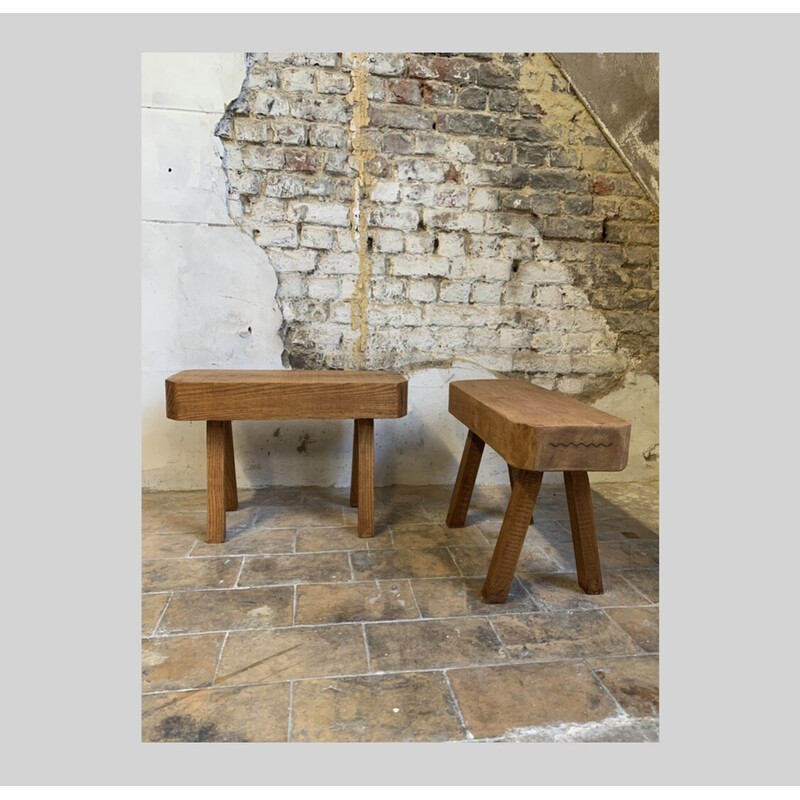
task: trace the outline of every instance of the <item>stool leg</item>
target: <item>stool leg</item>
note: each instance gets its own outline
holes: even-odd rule
[[[231,421],[223,421],[224,443],[224,484],[225,506],[225,511],[234,511],[238,509],[238,495],[235,470],[235,464],[234,449],[232,433],[232,425]]]
[[[512,583],[525,537],[542,481],[543,473],[517,469],[511,495],[483,588],[482,595],[486,603],[505,603]]]
[[[356,423],[357,435],[357,461],[358,533],[359,537],[365,538],[374,537],[374,419],[357,419]]]
[[[351,473],[350,496],[350,507],[358,507],[358,463],[359,441],[358,421],[354,419],[353,432],[353,439],[352,462]]]
[[[602,594],[603,590],[601,570],[590,487],[587,471],[564,471],[564,479],[571,525],[573,544],[579,585],[586,594]]]
[[[464,526],[473,490],[485,445],[484,441],[469,429],[467,436],[446,519],[447,527],[455,528]]]
[[[225,509],[225,443],[224,422],[209,420],[206,427],[207,453],[207,509],[208,513],[207,542],[212,543],[220,543],[225,541],[226,532]]]
[[[513,487],[517,468],[512,467],[510,464],[507,464],[510,484],[513,489]],[[532,515],[530,522],[532,526],[534,523],[534,519]]]

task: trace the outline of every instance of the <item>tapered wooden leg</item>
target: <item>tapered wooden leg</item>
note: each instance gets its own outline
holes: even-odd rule
[[[482,592],[483,600],[488,603],[505,603],[512,583],[527,530],[543,478],[543,473],[519,469],[516,473],[511,495]]]
[[[212,543],[220,543],[225,541],[226,532],[225,509],[225,444],[224,421],[207,421],[206,437],[207,441],[207,509],[208,513],[207,534],[207,542]]]
[[[573,544],[579,586],[588,594],[602,594],[603,590],[601,570],[590,487],[587,472],[583,471],[564,472],[564,478],[571,525]]]
[[[510,484],[513,489],[513,487],[517,468],[513,467],[509,464],[507,464]],[[534,519],[532,515],[530,522],[532,526],[534,523]]]
[[[358,425],[358,421],[354,419],[353,432],[353,439],[352,462],[351,473],[350,496],[350,506],[354,507],[358,506],[358,450],[359,438]]]
[[[223,421],[224,443],[224,484],[225,506],[225,511],[234,511],[238,509],[238,495],[235,470],[235,463],[234,450],[231,421]]]
[[[469,429],[467,436],[446,519],[447,527],[455,528],[464,526],[473,490],[485,445],[484,441]]]
[[[374,536],[374,419],[357,419],[356,423],[357,433],[357,469],[358,531],[359,537],[366,538]]]

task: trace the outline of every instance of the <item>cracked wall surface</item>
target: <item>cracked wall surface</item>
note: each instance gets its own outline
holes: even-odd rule
[[[223,143],[230,216],[264,251],[277,274],[284,365],[299,368],[369,368],[407,371],[469,362],[494,373],[525,378],[591,401],[609,393],[632,373],[658,377],[658,210],[636,181],[550,58],[546,54],[258,53],[247,55],[246,76],[239,96],[229,104],[215,131]]]

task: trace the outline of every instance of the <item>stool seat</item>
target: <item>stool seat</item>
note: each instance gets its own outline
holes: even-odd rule
[[[452,381],[449,396],[449,412],[489,444],[512,467],[537,471],[583,470],[588,471],[618,471],[624,469],[627,463],[631,426],[627,421],[587,405],[569,396],[520,381],[503,379],[491,380]]]

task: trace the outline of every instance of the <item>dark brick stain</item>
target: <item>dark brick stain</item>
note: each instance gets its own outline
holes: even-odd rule
[[[232,738],[223,737],[214,723],[203,723],[196,721],[192,716],[176,714],[167,717],[159,723],[157,741],[190,742],[248,741],[237,735]]]

